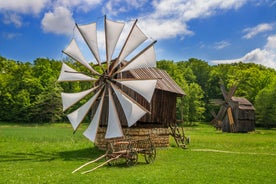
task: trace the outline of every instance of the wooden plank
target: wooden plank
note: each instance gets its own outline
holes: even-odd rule
[[[74,173],[79,170],[86,166],[95,162],[105,157],[107,154],[105,154],[101,156],[94,160],[88,162],[84,164],[78,168],[73,171],[72,173]]]
[[[115,157],[110,159],[96,167],[90,170],[85,171],[80,174],[85,174],[93,171],[99,168],[112,161],[117,159],[123,155],[121,154]]]

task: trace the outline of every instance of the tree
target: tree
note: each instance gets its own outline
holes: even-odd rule
[[[276,99],[276,77],[274,77],[274,78],[270,85],[269,85],[260,91],[256,97],[255,105],[256,111],[257,124],[263,125],[268,128],[276,126],[276,103],[275,105]]]

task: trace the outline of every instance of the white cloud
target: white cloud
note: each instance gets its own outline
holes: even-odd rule
[[[119,14],[120,13],[129,12],[127,11],[132,11],[134,9],[138,9],[143,7],[149,1],[145,0],[130,0],[132,1],[126,0],[109,0],[109,1],[105,3],[105,5],[102,10],[103,14],[111,15],[115,16]]]
[[[274,50],[276,53],[276,35],[271,35],[273,36],[269,36],[267,39],[267,42],[265,46],[265,49],[272,50]]]
[[[142,18],[140,19],[139,20],[139,26],[148,36],[158,40],[160,39],[164,39],[173,38],[179,35],[181,35],[183,39],[183,37],[189,35],[193,35],[193,32],[189,30],[188,29],[185,23],[181,22],[180,20],[176,20],[172,21],[165,19],[156,19]]]
[[[22,26],[22,22],[21,17],[14,13],[8,13],[4,14],[4,16],[3,23],[6,24],[13,24],[17,27],[21,27]]]
[[[7,40],[9,40],[13,39],[22,35],[23,34],[17,33],[2,33],[2,37]]]
[[[164,39],[173,38],[177,36],[183,37],[194,34],[193,31],[189,30],[187,25],[190,20],[198,18],[204,18],[216,14],[219,10],[237,9],[245,4],[246,0],[227,0],[229,1],[221,0],[207,0],[209,1],[201,0],[192,0],[188,1],[184,0],[156,0],[152,2],[153,8],[153,12],[141,17],[140,19],[143,23],[141,24],[143,28],[148,29],[147,34],[157,39]]]
[[[0,3],[0,10],[3,11],[12,11],[17,13],[32,14],[32,13],[37,14],[41,12],[41,11],[46,5],[49,0],[1,0]]]
[[[233,63],[243,61],[241,62],[250,63],[248,62],[259,64],[272,68],[276,69],[276,34],[274,35],[272,35],[267,38],[267,42],[263,49],[258,48],[253,50],[246,54],[242,57],[237,59],[229,60],[216,60],[210,62],[214,64],[227,63]]]
[[[273,29],[273,25],[272,23],[268,24],[270,23],[264,23],[260,24],[254,27],[248,28],[246,28],[242,31],[246,34],[242,37],[246,39],[250,39],[252,38],[258,34],[265,32],[270,31]]]
[[[155,11],[154,15],[157,17],[166,17],[171,16],[175,17],[177,16],[183,20],[184,21],[188,21],[192,19],[199,18],[203,18],[214,14],[221,9],[236,9],[242,6],[246,1],[247,0],[227,0],[229,1],[221,0],[207,0],[209,1],[201,0],[192,0],[188,1],[184,0],[155,0],[153,4],[156,10]]]
[[[75,8],[79,10],[87,12],[88,11],[94,8],[102,2],[102,0],[71,0],[73,1],[67,0],[57,0],[54,4],[54,6],[60,6],[68,8]]]
[[[41,23],[42,24],[42,28],[44,31],[45,32],[49,32],[57,34],[61,34],[72,35],[74,26],[75,25],[74,21],[72,17],[72,13],[67,8],[61,7],[56,7],[52,13],[51,11],[46,13],[45,14]]]
[[[223,40],[223,41],[216,42],[214,48],[218,50],[222,49],[229,46],[231,44],[227,41]]]

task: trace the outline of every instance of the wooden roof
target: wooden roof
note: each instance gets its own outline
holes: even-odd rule
[[[247,100],[246,98],[242,97],[232,97],[231,100],[238,103],[239,105],[239,109],[248,110],[255,110],[255,109],[252,103]]]
[[[186,95],[184,92],[169,75],[166,71],[155,68],[141,68],[143,69],[139,69],[131,70],[129,71],[134,78],[139,79],[157,79],[157,81],[156,88],[161,90],[171,92],[177,94],[177,96],[181,96]]]

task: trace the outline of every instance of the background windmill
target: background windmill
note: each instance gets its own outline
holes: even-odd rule
[[[89,70],[90,74],[86,75],[75,70],[64,63],[63,64],[58,81],[67,81],[71,82],[80,81],[89,81],[93,84],[93,88],[77,93],[62,93],[63,109],[65,111],[76,104],[81,100],[92,94],[92,96],[87,102],[77,109],[67,115],[75,132],[82,121],[90,111],[92,115],[92,120],[84,134],[87,138],[96,143],[99,147],[104,149],[106,139],[121,137],[125,134],[131,135],[132,134],[146,135],[154,133],[149,129],[143,130],[143,132],[131,131],[128,127],[153,128],[161,128],[157,132],[161,135],[169,134],[167,127],[170,121],[175,121],[175,109],[176,97],[184,95],[184,93],[170,77],[166,72],[155,68],[156,64],[154,45],[157,41],[153,41],[128,61],[124,60],[138,47],[149,38],[141,31],[137,25],[137,19],[133,24],[125,41],[117,56],[114,58],[113,53],[124,28],[124,23],[111,21],[105,18],[104,23],[106,53],[106,57],[104,61],[100,60],[100,55],[98,49],[97,32],[96,23],[92,23],[87,25],[75,25],[88,46],[102,71],[97,71],[86,61],[74,38],[63,52],[71,58],[84,66]],[[169,140],[167,135],[166,140],[153,140],[156,146],[159,143],[167,145]],[[167,98],[165,94],[169,94]]]
[[[253,131],[254,129],[255,120],[254,111],[255,110],[253,106],[246,98],[240,97],[235,97],[233,96],[237,88],[237,85],[233,85],[229,90],[229,93],[225,88],[225,87],[221,82],[220,87],[221,91],[223,95],[223,100],[219,99],[216,99],[212,100],[212,103],[221,107],[216,115],[214,112],[211,112],[214,118],[211,122],[217,129],[222,129],[223,132],[246,132]]]

